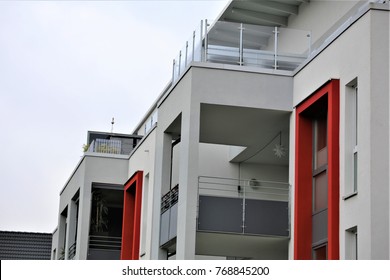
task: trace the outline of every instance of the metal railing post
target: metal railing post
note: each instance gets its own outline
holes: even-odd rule
[[[247,188],[246,184],[244,184],[243,189],[242,209],[242,233],[245,234],[245,219],[246,203],[246,194]]]
[[[205,23],[205,42],[204,57],[204,61],[207,62],[208,50],[208,23],[206,18]]]
[[[173,64],[172,77],[172,81],[175,82],[175,66],[176,62],[174,58],[173,60]]]
[[[278,36],[279,30],[278,32],[278,27],[275,27],[274,32],[274,69],[276,70],[278,67],[277,63],[278,59]]]
[[[308,55],[307,55],[308,57],[311,53],[311,51],[312,41],[311,35],[310,31],[307,35],[308,41]]]
[[[187,67],[187,63],[188,49],[188,41],[186,41],[186,45],[185,56],[185,67]]]
[[[179,54],[178,70],[178,74],[180,77],[181,71],[181,61],[182,51],[180,51]]]
[[[192,63],[195,59],[195,45],[196,31],[193,32],[192,48]]]
[[[242,66],[243,64],[243,28],[244,30],[243,26],[243,23],[241,23],[240,26],[240,32],[239,49],[239,65]]]
[[[202,48],[203,46],[203,20],[201,20],[200,31],[200,61],[202,62],[204,61]]]

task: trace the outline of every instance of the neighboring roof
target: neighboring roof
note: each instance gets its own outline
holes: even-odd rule
[[[40,233],[24,232],[4,231],[0,231],[0,260],[51,260],[52,233]]]

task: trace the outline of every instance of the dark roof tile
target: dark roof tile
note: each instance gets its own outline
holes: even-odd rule
[[[16,232],[12,231],[0,231],[0,260],[49,260],[51,257],[52,233]]]

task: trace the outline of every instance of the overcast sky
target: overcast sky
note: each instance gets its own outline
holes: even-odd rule
[[[115,117],[114,132],[130,134],[171,78],[173,60],[202,19],[216,19],[229,0],[201,1],[176,1],[0,1],[0,230],[52,232],[57,224],[60,191],[76,166],[82,155],[82,146],[86,141],[88,130],[111,131],[111,118]]]

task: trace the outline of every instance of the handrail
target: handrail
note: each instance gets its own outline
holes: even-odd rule
[[[89,248],[91,249],[112,250],[121,250],[122,237],[110,236],[106,236],[90,235],[89,238]]]
[[[179,185],[177,185],[173,188],[161,198],[161,214],[163,213],[172,207],[172,205],[176,204],[178,202],[179,190]]]
[[[290,191],[290,185],[286,182],[251,179],[245,179],[229,178],[213,176],[198,176],[198,196],[203,195],[223,197],[234,197],[246,199],[285,201],[289,201]]]

